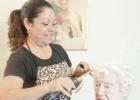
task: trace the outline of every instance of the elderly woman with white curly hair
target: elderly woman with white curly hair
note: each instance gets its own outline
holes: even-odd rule
[[[95,70],[94,68],[95,76],[96,86],[95,90],[96,94],[96,100],[127,100],[128,96],[132,86],[132,76],[130,72],[128,70],[127,66],[117,65],[105,65],[103,66],[96,66]]]

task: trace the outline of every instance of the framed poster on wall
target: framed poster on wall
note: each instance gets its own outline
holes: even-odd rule
[[[56,12],[56,17],[58,24],[57,22],[56,29],[56,37],[55,42],[61,45],[67,50],[86,50],[87,48],[87,16],[88,4],[88,0],[48,0],[52,5],[54,8]]]

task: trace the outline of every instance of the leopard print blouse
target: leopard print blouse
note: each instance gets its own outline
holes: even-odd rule
[[[38,85],[47,83],[59,77],[64,76],[70,75],[72,74],[72,70],[71,69],[66,62],[67,61],[63,61],[57,64],[47,66],[39,67],[38,68],[37,77],[36,84]],[[54,97],[56,98],[51,98],[49,94],[47,94],[40,98],[39,100],[69,100],[71,99],[62,93],[58,93],[60,94]]]

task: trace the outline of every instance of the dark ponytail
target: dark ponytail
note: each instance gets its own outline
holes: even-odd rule
[[[9,29],[8,33],[10,48],[11,46],[11,51],[13,52],[21,46],[22,46],[27,36],[27,32],[25,26],[24,26],[22,21],[21,18],[21,9],[16,9],[18,10],[13,10],[10,15],[8,25],[9,25]]]

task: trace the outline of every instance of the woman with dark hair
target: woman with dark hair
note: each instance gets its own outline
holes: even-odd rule
[[[36,99],[43,100],[61,100],[65,99],[66,100],[70,99],[71,90],[76,87],[75,86],[73,82],[69,76],[75,77],[76,76],[78,77],[83,74],[89,70],[89,66],[82,62],[83,63],[77,66],[78,70],[73,73],[71,70],[71,62],[66,52],[60,45],[55,44],[51,43],[55,36],[55,27],[56,23],[55,19],[55,15],[52,7],[49,3],[44,0],[30,0],[26,2],[25,3],[21,9],[13,10],[10,15],[9,20],[9,30],[8,34],[9,38],[9,42],[11,49],[12,53],[9,58],[7,62],[7,65],[4,74],[4,79],[2,85],[0,89],[0,100],[38,100]]]

